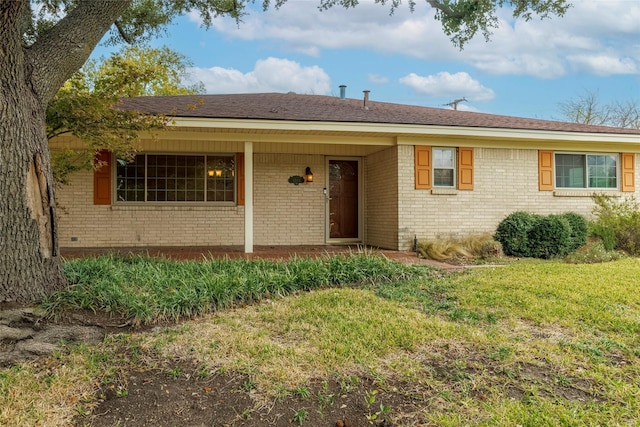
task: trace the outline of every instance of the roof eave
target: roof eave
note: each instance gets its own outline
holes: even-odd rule
[[[172,126],[203,129],[210,128],[219,128],[256,131],[263,130],[267,131],[332,132],[360,133],[364,132],[390,136],[412,136],[416,137],[430,135],[454,136],[459,137],[491,139],[529,140],[542,140],[576,142],[600,142],[630,144],[640,144],[640,135],[630,134],[545,130],[502,128],[407,124],[370,123],[352,122],[295,121],[287,120],[196,118],[192,117],[173,117]]]

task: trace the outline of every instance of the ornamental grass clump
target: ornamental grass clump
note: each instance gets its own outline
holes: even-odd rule
[[[54,317],[65,310],[85,309],[104,312],[127,319],[133,324],[147,324],[163,320],[174,320],[197,315],[240,304],[252,303],[265,298],[281,297],[296,292],[332,286],[342,286],[367,283],[376,284],[428,276],[430,268],[423,266],[410,266],[373,254],[351,254],[344,256],[328,256],[316,259],[296,258],[286,261],[230,259],[213,259],[198,261],[174,261],[137,256],[125,257],[114,255],[66,261],[64,267],[70,286],[43,299],[42,306],[50,317]]]
[[[418,250],[421,256],[427,258],[439,261],[447,261],[458,258],[473,259],[478,259],[499,258],[502,254],[502,249],[500,243],[494,240],[490,234],[479,234],[461,238],[440,239],[420,241],[418,245]]]

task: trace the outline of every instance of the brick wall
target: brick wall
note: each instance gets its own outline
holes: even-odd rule
[[[395,146],[370,155],[366,159],[367,166],[365,178],[365,192],[367,201],[365,210],[366,236],[366,244],[388,249],[395,249],[398,245],[398,187],[397,183],[398,175],[398,147]]]
[[[324,170],[324,156],[315,155],[272,154],[256,153],[254,159],[254,244],[259,245],[324,245],[325,215],[325,198],[323,192],[325,179]],[[314,174],[314,182],[295,185],[288,182],[290,176],[303,175],[308,165]]]
[[[70,185],[63,187],[58,193],[58,214],[59,224],[58,235],[61,247],[106,247],[129,246],[171,246],[192,245],[197,246],[240,245],[244,243],[244,207],[164,206],[153,206],[93,205],[93,178],[91,172],[80,172],[72,175]]]
[[[414,173],[399,174],[400,197],[398,239],[400,249],[410,249],[414,235],[420,238],[443,238],[487,232],[493,233],[499,222],[508,214],[518,210],[523,210],[543,214],[572,211],[588,216],[592,213],[593,203],[587,191],[538,191],[538,150],[510,149],[474,148],[474,191],[442,191],[439,195],[437,190],[414,190]],[[413,171],[414,163],[414,146],[399,146],[399,170]],[[636,173],[636,189],[640,181],[640,173]],[[628,193],[611,192],[622,196]]]

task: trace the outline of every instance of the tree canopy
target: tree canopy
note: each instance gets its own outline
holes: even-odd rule
[[[67,134],[75,135],[87,145],[82,149],[65,149],[52,152],[52,162],[54,177],[58,183],[66,183],[68,174],[78,170],[92,168],[95,151],[106,149],[122,158],[127,158],[137,151],[137,142],[141,132],[163,129],[167,124],[166,117],[116,109],[119,98],[152,95],[180,95],[204,93],[202,84],[184,86],[183,81],[190,63],[184,56],[165,47],[157,49],[147,47],[129,46],[98,63],[92,60],[88,62],[66,82],[46,108],[47,135],[48,139]]]

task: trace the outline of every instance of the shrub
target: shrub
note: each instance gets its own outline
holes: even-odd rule
[[[479,235],[474,235],[463,238],[455,238],[432,240],[421,241],[418,246],[418,251],[423,257],[440,261],[447,261],[458,258],[482,258],[482,259],[498,257],[502,255],[502,250],[500,244],[492,239],[492,236],[488,234],[481,234]]]
[[[562,214],[562,217],[567,220],[569,224],[571,229],[570,242],[569,252],[575,251],[587,243],[588,231],[587,223],[586,219],[582,216],[576,213],[572,212],[569,212]]]
[[[547,259],[565,256],[571,252],[572,237],[571,239],[572,230],[569,221],[561,215],[547,215],[549,216],[539,217],[532,227],[528,231],[527,235],[529,246],[529,252],[532,257]]]
[[[570,254],[565,260],[567,263],[576,264],[590,264],[608,262],[618,260],[624,258],[624,254],[621,251],[607,250],[602,241],[597,240],[588,243],[580,249]]]
[[[505,255],[511,256],[526,257],[531,256],[530,251],[530,247],[528,239],[528,232],[541,216],[531,213],[522,211],[518,211],[509,215],[501,221],[493,238],[501,244]]]
[[[611,249],[616,249],[624,251],[631,255],[640,255],[640,204],[636,201],[635,197],[628,197],[622,200],[609,196],[600,194],[592,196],[596,206],[593,211],[596,218],[592,230],[597,236],[602,238],[604,244],[608,250],[611,245],[611,240],[616,240]]]

